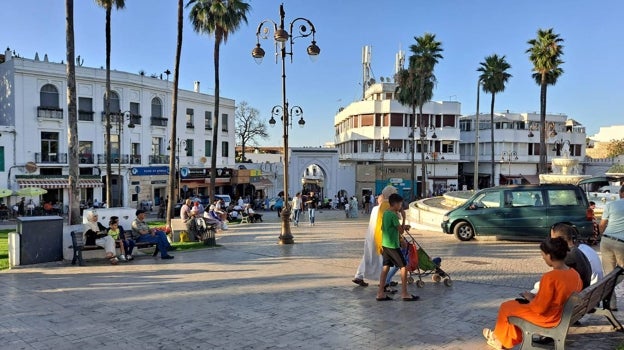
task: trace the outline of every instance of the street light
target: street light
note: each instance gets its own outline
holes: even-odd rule
[[[117,159],[118,167],[118,188],[119,192],[118,199],[118,207],[122,207],[123,186],[121,180],[121,164],[123,159],[122,154],[122,145],[123,125],[126,120],[128,121],[128,128],[133,129],[135,125],[132,118],[132,113],[129,111],[125,111],[116,115],[117,119],[118,141],[118,155]]]
[[[181,180],[180,169],[180,153],[181,147],[184,147],[184,151],[187,151],[187,144],[186,140],[182,140],[179,138],[177,138],[176,143],[176,150],[177,154],[176,159],[176,172],[178,180],[177,183],[177,190],[176,192],[178,196],[177,201],[178,202],[180,202]],[[171,150],[171,142],[166,149],[169,151]]]
[[[510,166],[512,161],[518,160],[517,152],[515,151],[503,151],[502,154],[502,159],[501,157],[502,162],[507,162],[508,164],[508,177],[510,177],[511,173]]]
[[[281,58],[282,68],[282,103],[281,110],[283,126],[284,173],[283,184],[284,182],[284,204],[281,216],[282,220],[281,231],[279,238],[279,244],[293,244],[294,242],[290,227],[289,216],[290,218],[290,204],[288,201],[288,140],[289,112],[286,94],[286,72],[285,68],[286,56],[289,55],[292,64],[294,39],[312,36],[311,44],[307,48],[307,52],[310,58],[314,61],[320,53],[320,48],[316,45],[315,36],[315,27],[311,21],[300,16],[289,23],[289,32],[293,34],[293,28],[296,22],[304,22],[298,26],[298,35],[294,36],[285,30],[284,23],[285,11],[282,3],[280,6],[280,21],[279,25],[272,20],[268,19],[261,22],[258,26],[256,34],[257,40],[257,45],[252,51],[252,57],[260,64],[265,55],[265,52],[260,43],[260,39],[268,40],[272,30],[275,46],[276,64],[278,60],[278,54]],[[305,122],[302,117],[298,124],[302,127]],[[277,112],[274,106],[272,113]],[[302,112],[299,106],[298,111]],[[292,111],[295,112],[295,106]],[[286,50],[288,45],[289,51]]]

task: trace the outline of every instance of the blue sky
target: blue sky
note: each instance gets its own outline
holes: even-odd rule
[[[322,52],[315,64],[309,60],[305,51],[310,41],[301,39],[295,41],[293,63],[287,62],[287,93],[290,104],[302,106],[306,123],[305,128],[294,127],[290,133],[290,146],[319,146],[334,139],[333,119],[338,109],[361,97],[361,50],[364,45],[372,45],[372,69],[376,79],[393,75],[395,53],[401,48],[409,55],[409,46],[425,32],[435,33],[443,45],[443,57],[435,71],[438,81],[433,100],[450,100],[462,102],[462,114],[475,114],[477,69],[486,56],[493,54],[506,55],[512,76],[504,92],[496,96],[496,111],[528,112],[539,111],[539,88],[531,78],[531,64],[526,53],[527,41],[535,37],[538,28],[553,28],[564,40],[564,74],[556,85],[548,88],[548,113],[564,113],[585,125],[590,136],[599,131],[599,127],[622,123],[622,102],[624,98],[624,71],[621,66],[624,56],[622,43],[624,2],[617,0],[593,1],[567,0],[452,0],[426,1],[404,0],[383,1],[361,0],[250,0],[251,9],[247,22],[221,48],[221,94],[238,102],[245,101],[259,110],[263,119],[269,120],[271,107],[281,104],[281,66],[274,61],[271,41],[261,42],[267,54],[262,64],[256,64],[250,54],[256,43],[255,31],[263,19],[279,20],[279,3],[284,3],[287,23],[298,17],[309,18],[317,28],[317,42]],[[176,0],[126,0],[126,8],[112,13],[112,69],[160,74],[167,69],[173,70],[176,33]],[[33,58],[37,51],[41,58],[46,52],[52,61],[65,60],[65,17],[63,0],[0,0],[0,48],[9,47],[24,57]],[[180,80],[182,88],[192,90],[194,80],[200,80],[203,92],[214,94],[213,38],[193,32],[186,10]],[[75,0],[76,53],[83,57],[85,66],[97,67],[105,65],[104,11],[91,0]],[[271,139],[260,141],[261,145],[282,145],[281,127],[269,128]],[[489,111],[490,96],[481,94],[481,111]]]

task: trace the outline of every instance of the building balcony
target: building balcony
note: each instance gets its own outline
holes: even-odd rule
[[[123,123],[125,122],[125,113],[115,112],[110,112],[110,120],[112,125],[118,125],[120,122]],[[142,116],[137,114],[130,114],[129,117],[129,124],[131,124],[140,125]],[[102,122],[106,124],[106,115],[104,111],[102,113]]]
[[[45,164],[67,164],[67,153],[35,153],[35,161],[36,163]]]
[[[149,164],[169,164],[169,155],[150,155],[149,158]]]
[[[194,129],[194,125],[193,123],[187,122],[186,124],[186,128],[190,129]]]
[[[40,119],[47,119],[62,120],[63,118],[63,109],[54,107],[39,106],[38,108],[37,106],[37,118]]]
[[[123,154],[113,153],[111,155],[111,164],[129,164],[130,162],[131,156],[127,154]],[[97,160],[98,164],[106,164],[106,155],[104,154],[98,154],[97,156]]]
[[[167,121],[169,121],[165,118],[157,117],[150,117],[151,125],[152,126],[166,127],[167,125]]]
[[[81,121],[94,121],[94,112],[92,111],[85,111],[79,110],[78,113],[78,120]]]
[[[142,155],[130,155],[130,164],[140,165],[142,163],[141,156]]]
[[[82,164],[94,164],[94,155],[91,153],[82,153],[80,154],[79,155],[79,163]]]

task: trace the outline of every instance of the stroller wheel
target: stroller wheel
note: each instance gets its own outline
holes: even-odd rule
[[[437,274],[433,274],[432,276],[432,280],[437,283],[441,281],[442,279],[442,277],[441,276]]]
[[[416,282],[416,286],[419,288],[423,288],[425,284],[422,280],[420,280]]]
[[[410,277],[407,278],[408,285],[409,284],[415,283],[414,282],[414,278],[410,276]]]
[[[445,286],[450,287],[451,287],[453,283],[451,279],[449,278],[445,278],[443,283],[444,283]]]

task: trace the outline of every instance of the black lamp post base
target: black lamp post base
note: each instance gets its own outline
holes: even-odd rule
[[[295,244],[294,239],[292,236],[280,235],[278,244],[284,245],[285,244]]]

